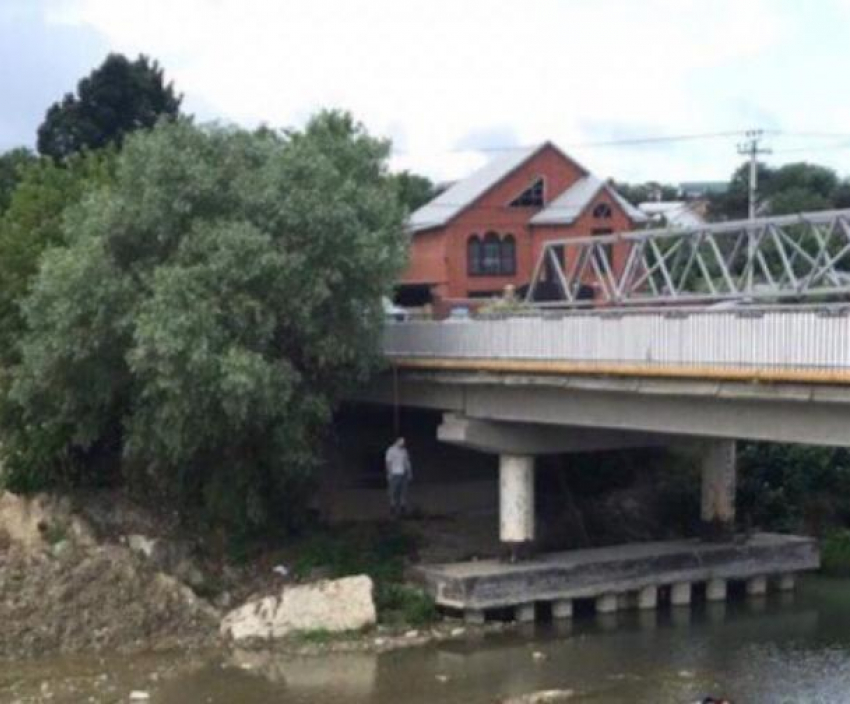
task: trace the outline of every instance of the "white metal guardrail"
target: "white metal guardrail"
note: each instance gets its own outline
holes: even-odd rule
[[[413,322],[389,324],[384,333],[383,350],[391,360],[420,360],[420,366],[430,360],[464,360],[546,362],[648,368],[725,368],[759,370],[810,370],[850,375],[850,307],[825,307],[744,308],[728,310],[629,310],[612,313],[591,312],[460,322]]]

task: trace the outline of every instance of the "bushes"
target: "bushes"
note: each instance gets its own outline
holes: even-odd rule
[[[827,575],[839,577],[850,577],[850,530],[842,529],[833,531],[822,541],[821,550],[822,571]]]
[[[850,525],[850,453],[847,449],[761,443],[740,443],[738,457],[738,512],[743,522],[762,529],[789,532],[803,532],[820,536],[831,527]]]

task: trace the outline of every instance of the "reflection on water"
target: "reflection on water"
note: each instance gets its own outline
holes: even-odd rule
[[[514,634],[383,654],[330,655],[316,658],[286,659],[274,655],[243,652],[213,657],[197,668],[180,669],[150,685],[152,703],[181,704],[188,701],[215,704],[362,702],[385,704],[429,702],[492,702],[498,698],[544,689],[574,689],[575,701],[660,703],[691,702],[707,694],[721,694],[741,703],[816,702],[830,704],[850,703],[850,581],[804,580],[799,595],[774,595],[757,601],[705,604],[693,608],[609,615],[608,619],[536,627],[531,638]],[[69,674],[69,665],[65,661],[53,669]],[[127,692],[137,681],[126,679]]]

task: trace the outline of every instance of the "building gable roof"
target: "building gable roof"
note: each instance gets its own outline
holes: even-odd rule
[[[552,147],[566,158],[570,159],[548,141],[531,147],[520,148],[504,152],[467,177],[456,182],[435,198],[412,213],[408,221],[408,229],[415,232],[445,225],[532,157],[547,147]],[[587,172],[583,167],[577,165],[582,171]]]
[[[573,224],[601,191],[605,191],[633,222],[643,223],[649,218],[642,212],[633,206],[606,182],[589,173],[570,187],[529,220],[532,225],[554,225]]]

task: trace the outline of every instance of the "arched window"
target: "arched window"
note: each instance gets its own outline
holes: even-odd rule
[[[500,248],[501,254],[500,270],[502,275],[512,275],[516,273],[516,245],[513,235],[508,234],[502,239]]]
[[[467,255],[468,273],[471,275],[480,275],[482,272],[481,264],[482,256],[482,244],[480,238],[474,234],[468,239],[467,246]]]
[[[481,262],[481,273],[489,275],[499,275],[501,267],[501,245],[499,236],[494,232],[489,232],[484,236],[483,247],[483,254]]]
[[[596,205],[593,210],[593,217],[599,219],[610,219],[612,216],[612,210],[609,204],[603,202]]]

